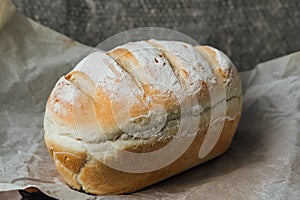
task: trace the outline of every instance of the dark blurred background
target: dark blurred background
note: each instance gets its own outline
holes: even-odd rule
[[[268,60],[300,50],[300,0],[294,0],[177,0],[130,0],[124,1],[106,0],[13,0],[18,9],[28,16],[44,25],[64,34],[87,45],[95,46],[105,39],[119,32],[137,27],[152,26],[164,27],[177,30],[188,35],[196,40],[201,44],[209,44],[223,50],[232,60],[240,70],[246,70],[254,67],[257,63]]]

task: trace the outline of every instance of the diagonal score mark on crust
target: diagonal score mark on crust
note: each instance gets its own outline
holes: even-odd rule
[[[99,87],[99,80],[103,80],[101,79],[95,80],[95,74],[100,77],[97,78],[99,78],[103,76],[101,75],[110,74],[109,78],[116,77],[121,80],[122,77],[130,77],[133,85],[140,87],[140,83],[138,83],[134,77],[130,76],[131,74],[125,69],[119,65],[117,63],[115,60],[105,53],[102,53],[98,55],[99,59],[100,60],[94,61],[99,63],[92,65],[101,69],[95,69],[96,73],[92,75],[92,72],[86,72],[85,67],[86,66],[82,66],[81,65],[82,69],[76,69],[77,67],[65,76],[66,80],[71,82],[75,87],[85,94],[95,102],[94,97],[97,87]],[[107,70],[111,71],[107,73],[106,74]],[[98,72],[101,71],[101,73]],[[126,75],[121,75],[124,74]]]
[[[174,64],[170,58],[167,53],[167,50],[163,50],[165,49],[161,46],[152,42],[150,41],[152,40],[148,40],[147,43],[152,46],[152,47],[157,49],[169,63],[169,64],[171,67],[171,69],[178,80],[179,82],[181,87],[184,88],[186,87],[186,83],[185,78],[178,66]]]
[[[138,74],[134,73],[134,69],[133,68],[131,69],[126,66],[127,65],[128,65],[129,61],[128,60],[132,60],[133,63],[135,63],[135,65],[138,65],[138,61],[128,50],[121,48],[116,47],[118,48],[116,49],[114,49],[108,52],[106,52],[106,55],[110,56],[118,65],[124,72],[128,74],[138,87],[139,87],[144,90],[145,88],[145,87],[142,81],[137,75]],[[128,64],[125,64],[120,62],[120,58],[127,58],[122,61],[127,60]]]
[[[123,75],[119,74],[121,73],[117,71],[113,65],[113,64],[108,61],[108,59],[103,59],[104,62],[109,68],[117,77],[121,77]]]
[[[72,84],[74,86],[81,92],[86,95],[86,97],[90,98],[94,103],[95,105],[95,100],[92,94],[96,91],[96,86],[93,82],[88,76],[83,73],[79,71],[73,71],[71,72],[65,76],[65,80]]]
[[[229,75],[232,69],[232,62],[227,57],[224,53],[219,50],[209,46],[193,46],[194,50],[198,53],[208,62],[215,74],[217,73],[220,77],[227,79],[229,78]],[[215,68],[211,67],[213,66],[217,67]]]

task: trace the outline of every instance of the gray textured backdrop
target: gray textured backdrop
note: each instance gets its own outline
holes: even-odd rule
[[[255,66],[259,62],[264,61],[296,51],[300,49],[300,0],[251,0],[190,0],[186,1],[182,0],[154,0],[150,1],[144,0],[117,1],[109,0],[13,0],[19,10],[28,16],[41,23],[55,30],[65,34],[83,43],[95,46],[103,40],[119,32],[137,27],[150,26],[156,26],[174,29],[189,35],[201,44],[210,44],[226,52],[234,62],[240,70],[245,70]]]

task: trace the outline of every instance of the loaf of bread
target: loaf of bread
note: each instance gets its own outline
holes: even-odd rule
[[[44,120],[44,140],[59,173],[71,188],[91,194],[122,194],[136,191],[216,157],[222,154],[228,149],[240,120],[242,103],[241,83],[237,70],[225,54],[214,48],[207,46],[192,46],[184,42],[150,40],[129,43],[119,46],[108,52],[96,51],[92,53],[80,62],[71,72],[59,79],[49,97],[46,108]]]

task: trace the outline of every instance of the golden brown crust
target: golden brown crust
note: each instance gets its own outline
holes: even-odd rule
[[[138,53],[129,51],[127,46],[117,48],[107,54],[116,59],[121,68],[110,60],[114,73],[107,73],[103,83],[97,84],[87,74],[80,71],[73,71],[59,81],[50,95],[47,105],[44,123],[45,129],[45,142],[58,171],[65,180],[72,188],[94,194],[122,194],[136,191],[218,156],[227,150],[231,142],[240,119],[242,108],[241,85],[237,71],[228,58],[211,47],[193,47],[201,55],[203,48],[210,57],[211,61],[206,61],[215,63],[217,68],[212,69],[212,75],[207,74],[207,77],[193,77],[196,72],[182,61],[170,50],[167,55],[164,49],[160,49],[160,53],[152,47],[151,54],[148,46],[152,45],[157,47],[154,40],[148,43],[143,42],[142,46],[147,46],[149,53],[149,59],[147,56],[140,58]],[[195,95],[204,109],[200,115],[199,129],[193,142],[185,152],[176,161],[165,167],[154,171],[143,173],[130,173],[117,170],[107,166],[92,156],[90,152],[86,149],[85,144],[101,144],[107,141],[113,142],[124,150],[139,153],[151,152],[160,149],[170,142],[178,130],[176,124],[181,114],[178,110],[178,101],[171,95],[165,97],[166,91],[151,87],[142,77],[152,78],[154,71],[145,72],[141,71],[130,72],[130,77],[126,72],[139,68],[142,62],[146,63],[150,60],[156,62],[160,61],[167,62],[177,71],[177,79],[188,84],[196,84],[195,89],[202,88]],[[125,134],[126,138],[122,137],[124,133],[119,129],[114,117],[118,114],[121,121],[127,122],[122,113],[124,103],[122,98],[114,98],[110,95],[119,85],[128,84],[128,88],[134,88],[144,93],[140,96],[136,95],[130,108],[131,118],[146,114],[154,105],[159,104],[164,107],[169,115],[165,128],[157,135],[152,135],[147,138],[136,138]],[[227,103],[225,122],[220,136],[212,150],[203,158],[199,158],[199,150],[206,135],[211,116],[211,108],[218,112],[218,104],[212,105],[209,88],[212,85],[219,90],[225,90],[225,99]],[[181,51],[189,48],[190,53],[194,51],[189,45],[182,43],[177,43],[177,48]],[[96,131],[99,124],[107,137],[101,137]],[[81,138],[77,133],[78,125],[82,128],[85,137]],[[207,83],[211,76],[217,77],[215,82]],[[204,70],[206,63],[199,64],[198,70]],[[114,113],[112,105],[119,109],[121,113]],[[156,55],[163,59],[163,56],[167,56],[167,60],[156,60]],[[160,48],[169,48],[164,46],[158,42]],[[146,101],[147,97],[152,99],[150,103]],[[162,79],[153,79],[162,83]],[[72,96],[67,97],[63,95],[70,95],[72,92]],[[110,59],[106,54],[105,59]],[[177,85],[172,89],[177,90]],[[125,75],[120,78],[120,74]],[[138,80],[133,80],[136,76]],[[208,81],[203,79],[208,77]],[[168,72],[172,76],[176,76]]]

